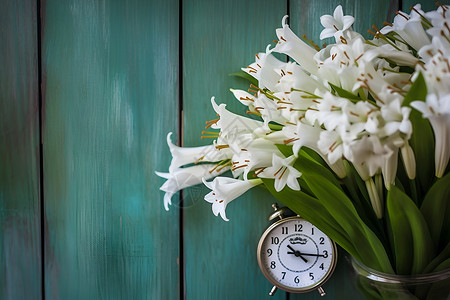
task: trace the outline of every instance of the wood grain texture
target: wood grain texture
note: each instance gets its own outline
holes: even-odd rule
[[[212,141],[200,140],[201,132],[204,128],[206,120],[214,119],[215,115],[210,102],[211,96],[216,96],[217,103],[226,103],[229,110],[245,115],[245,108],[233,96],[229,88],[248,89],[248,83],[228,76],[253,62],[255,53],[265,51],[266,45],[276,38],[275,29],[280,26],[282,17],[286,14],[286,1],[194,1],[183,1],[183,95],[184,141],[186,146],[206,144]],[[231,221],[226,222],[212,214],[210,204],[202,199],[209,192],[206,188],[199,186],[186,191],[184,197],[184,234],[185,242],[184,249],[186,273],[186,299],[265,299],[272,286],[261,273],[257,264],[256,251],[258,240],[268,224],[267,217],[272,210],[271,205],[275,200],[267,193],[257,188],[238,198],[227,206],[227,216]],[[285,299],[285,293],[280,291],[271,299]]]
[[[178,57],[178,1],[116,1],[78,0],[68,1],[48,0],[44,6],[43,47],[43,64],[45,113],[44,126],[45,215],[46,227],[45,253],[46,299],[179,299],[179,270],[177,262],[179,251],[178,210],[164,211],[162,196],[158,189],[162,182],[153,171],[167,169],[170,155],[165,141],[166,133],[177,129]]]
[[[0,118],[0,299],[41,299],[41,254],[40,231],[39,175],[39,120],[38,87],[38,64],[37,21],[36,2],[27,0],[9,1],[0,0]]]
[[[344,15],[350,15],[355,17],[355,21],[352,26],[354,30],[360,33],[366,38],[374,38],[366,30],[372,30],[372,24],[382,29],[384,21],[391,21],[399,7],[399,0],[382,0],[378,1],[362,0],[328,0],[324,1],[302,0],[291,0],[290,9],[290,23],[293,30],[301,37],[304,33],[310,39],[314,40],[314,42],[322,47],[322,43],[335,43],[334,39],[329,38],[323,41],[319,39],[320,34],[323,28],[320,22],[320,16],[327,14],[333,15],[334,10],[338,5],[342,5]]]
[[[319,39],[320,33],[323,28],[320,22],[320,16],[327,14],[332,15],[336,6],[342,5],[344,13],[344,15],[351,15],[355,17],[354,30],[362,34],[367,38],[373,38],[366,32],[374,24],[379,27],[382,27],[383,22],[390,19],[393,14],[398,8],[398,2],[385,0],[383,1],[371,1],[349,0],[341,1],[337,0],[321,1],[299,0],[291,0],[290,11],[290,25],[293,31],[299,36],[305,34],[309,39],[313,39],[315,43],[320,45],[324,42]],[[364,299],[357,289],[347,255],[341,248],[340,254],[335,272],[328,282],[324,286],[327,296],[332,299]],[[295,294],[291,295],[290,299],[322,299],[318,293],[311,293],[306,296],[299,294]],[[326,39],[325,43],[335,43],[334,39]]]

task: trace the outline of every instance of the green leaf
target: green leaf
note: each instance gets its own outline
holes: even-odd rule
[[[426,195],[420,209],[429,228],[435,247],[439,247],[441,245],[446,245],[449,241],[442,237],[442,230],[445,226],[449,226],[450,215],[448,215],[450,202],[450,172],[443,177],[435,182]]]
[[[424,192],[418,194],[423,195],[430,187],[434,178],[434,153],[435,143],[432,129],[428,120],[424,119],[419,111],[412,109],[410,116],[410,120],[412,124],[413,130],[410,142],[411,147],[413,148],[416,160],[417,179],[419,183],[418,187]],[[412,85],[403,101],[404,106],[409,106],[412,101],[426,101],[427,89],[426,84],[422,74],[420,72],[419,75]],[[421,199],[420,195],[417,199]]]
[[[294,167],[298,170],[302,172],[306,169],[309,170],[313,170],[313,173],[316,173],[326,181],[328,181],[338,188],[342,191],[340,184],[336,178],[333,172],[319,163],[314,160],[308,153],[301,149],[298,154],[298,158],[294,164]]]
[[[430,262],[435,252],[433,242],[431,238],[427,224],[422,214],[411,198],[395,186],[391,186],[391,188],[388,192],[386,205],[389,230],[390,234],[393,238],[394,253],[396,260],[396,264],[399,268],[398,272],[403,272],[408,269],[407,264],[411,265],[411,274],[420,274]],[[412,250],[412,255],[408,254]],[[410,261],[406,261],[408,258]]]
[[[401,196],[395,196],[399,193],[397,188],[394,192],[388,192],[386,207],[387,212],[386,215],[386,219],[390,243],[392,245],[396,270],[396,274],[409,274],[411,271],[411,263],[413,260],[413,244],[411,230],[407,216],[403,213],[398,213],[401,208],[401,202],[393,198]]]
[[[283,130],[281,129],[285,126],[274,123],[270,122],[268,125],[270,129],[274,131],[278,131]]]
[[[424,274],[433,272],[434,270],[435,272],[439,265],[449,258],[450,258],[450,243],[448,243],[441,252],[441,253],[432,260],[424,270]]]
[[[360,261],[370,267],[384,272],[391,273],[393,272],[389,259],[382,243],[372,230],[362,221],[351,201],[344,192],[332,172],[323,166],[305,157],[300,150],[299,156],[294,166],[302,173],[302,178],[319,201],[329,214],[343,229],[346,234],[349,238],[358,254],[357,256],[353,254]],[[343,245],[340,246],[347,250]]]
[[[300,149],[306,154],[314,161],[328,168],[328,164],[325,161],[317,152],[312,149],[309,148],[305,146]]]
[[[258,80],[253,77],[247,73],[241,70],[241,71],[234,73],[229,74],[229,76],[239,77],[244,79],[246,80],[250,83],[256,86],[258,86]]]
[[[276,144],[276,146],[281,153],[286,157],[293,155],[293,153],[292,146],[290,145],[280,144]]]
[[[335,92],[338,96],[349,99],[350,100],[361,100],[361,98],[348,91],[329,82],[328,82],[330,86]]]
[[[416,79],[405,97],[403,101],[403,106],[407,106],[406,105],[410,106],[410,103],[417,100],[424,101],[426,100],[427,92],[427,88],[425,80],[421,72],[418,76]]]

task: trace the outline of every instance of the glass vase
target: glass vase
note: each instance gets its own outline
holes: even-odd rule
[[[426,274],[414,275],[396,275],[384,273],[374,270],[364,265],[352,257],[351,263],[355,273],[357,285],[360,292],[368,299],[411,300],[409,299],[446,300],[450,299],[450,269],[446,269],[438,272]]]

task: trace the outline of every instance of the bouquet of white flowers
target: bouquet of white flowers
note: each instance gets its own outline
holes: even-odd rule
[[[168,173],[156,173],[167,180],[160,189],[165,191],[164,203],[167,210],[174,192],[202,182],[212,191],[204,197],[212,206],[213,213],[227,220],[225,209],[230,202],[257,185],[263,185],[281,202],[310,221],[360,262],[378,271],[394,274],[422,274],[450,268],[450,178],[448,164],[450,156],[450,13],[448,6],[441,5],[435,11],[425,12],[416,4],[409,13],[398,12],[392,24],[388,23],[380,30],[373,26],[374,39],[368,40],[351,28],[355,18],[343,14],[342,6],[338,6],[332,15],[323,15],[320,20],[324,28],[319,38],[334,37],[336,42],[320,48],[311,41],[303,41],[289,29],[286,15],[276,32],[278,39],[275,46],[268,46],[265,52],[256,54],[256,62],[242,69],[253,82],[248,91],[231,90],[237,100],[247,107],[251,118],[237,115],[227,110],[225,104],[218,105],[212,97],[211,104],[219,118],[208,122],[203,136],[214,139],[210,146],[187,148],[175,146],[168,134],[167,141],[173,158]],[[274,52],[289,55],[290,61],[281,61],[274,56]],[[231,169],[232,178],[218,176]]]

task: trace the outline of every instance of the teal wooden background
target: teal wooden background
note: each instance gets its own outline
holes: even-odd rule
[[[0,63],[0,244],[0,299],[270,299],[267,294],[271,287],[260,272],[256,260],[256,248],[260,235],[268,225],[266,219],[274,199],[260,190],[254,190],[229,205],[227,211],[230,223],[212,215],[210,205],[203,200],[206,189],[202,186],[190,188],[174,200],[170,212],[164,212],[162,203],[163,193],[157,189],[164,181],[153,174],[155,170],[166,171],[171,159],[165,140],[166,133],[172,131],[177,142],[189,146],[209,143],[199,138],[205,121],[215,117],[209,101],[212,95],[234,112],[244,113],[243,109],[234,99],[228,88],[247,88],[247,83],[228,75],[253,62],[255,53],[263,50],[272,41],[284,15],[289,13],[291,28],[299,35],[304,33],[319,42],[320,15],[332,13],[335,6],[342,3],[345,13],[356,16],[355,30],[364,32],[373,25],[391,19],[400,4],[395,0],[374,1],[252,0],[212,1],[205,0],[125,1],[103,0],[0,0]],[[355,287],[342,251],[335,275],[325,286],[329,299],[361,299]],[[272,299],[319,299],[318,293],[291,295],[279,291]],[[424,9],[432,9],[435,1],[427,1]],[[414,3],[402,0],[404,10]]]

